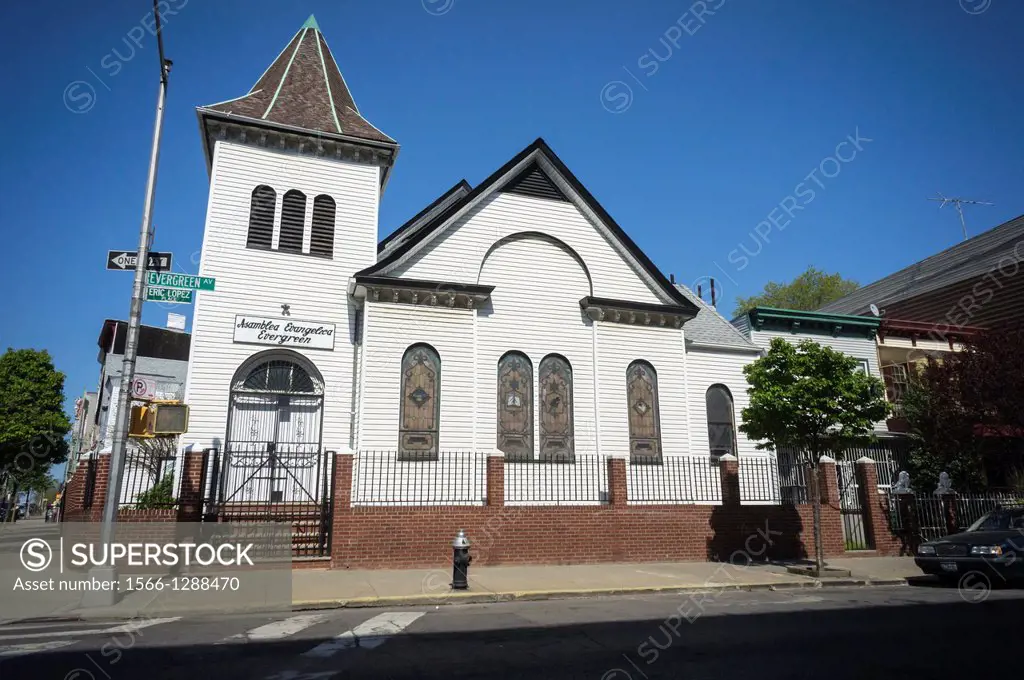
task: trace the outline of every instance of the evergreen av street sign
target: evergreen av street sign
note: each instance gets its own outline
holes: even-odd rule
[[[194,295],[194,291],[190,289],[171,288],[152,286],[147,286],[145,290],[145,300],[179,304],[189,304],[193,302]]]
[[[202,277],[184,274],[180,274],[153,272],[148,272],[147,277],[147,284],[150,286],[155,286],[167,288],[213,291],[215,287],[215,279],[212,277]]]

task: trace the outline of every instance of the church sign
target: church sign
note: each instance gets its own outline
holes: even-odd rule
[[[334,350],[335,324],[279,318],[270,318],[236,314],[234,326],[233,342],[302,348]]]

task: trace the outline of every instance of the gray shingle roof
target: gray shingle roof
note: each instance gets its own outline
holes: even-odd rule
[[[696,317],[686,322],[684,326],[684,334],[687,341],[701,345],[714,346],[738,350],[744,350],[752,352],[760,352],[761,348],[755,345],[727,320],[712,307],[696,295],[692,290],[681,284],[675,284],[676,288],[692,302],[698,306],[699,311]]]
[[[820,312],[847,314],[866,314],[872,302],[880,307],[952,285],[976,277],[994,269],[1002,258],[1013,257],[1018,244],[1022,244],[1019,251],[1024,256],[1024,215],[1016,218],[927,258],[851,293],[820,308]]]

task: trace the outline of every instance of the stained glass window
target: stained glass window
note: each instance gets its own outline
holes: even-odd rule
[[[517,352],[510,352],[501,357],[498,364],[497,399],[497,448],[505,453],[506,458],[510,460],[533,459],[533,371],[531,362],[524,354]]]
[[[540,419],[540,458],[547,461],[572,462],[574,458],[573,399],[572,369],[568,361],[563,357],[556,355],[549,355],[541,361],[538,379]]]
[[[631,458],[636,462],[659,462],[661,457],[660,414],[656,373],[652,365],[644,361],[633,361],[627,369],[627,400]]]
[[[723,385],[712,385],[706,393],[706,406],[708,425],[710,452],[712,456],[720,456],[726,454],[736,455],[736,440],[734,418],[734,403],[730,391]]]
[[[400,460],[436,460],[438,456],[438,437],[440,406],[440,358],[436,351],[428,345],[419,344],[412,346],[406,351],[402,361],[399,444],[398,452]]]

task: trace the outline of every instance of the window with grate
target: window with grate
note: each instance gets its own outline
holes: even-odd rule
[[[313,205],[310,250],[310,254],[329,258],[333,256],[336,208],[335,200],[326,194],[322,194],[315,197]]]
[[[653,366],[645,361],[638,360],[631,363],[627,369],[626,378],[628,415],[630,442],[630,455],[634,462],[660,462],[662,453],[660,431],[660,413],[658,397],[657,376]]]
[[[532,365],[527,356],[519,352],[508,352],[498,361],[497,408],[497,448],[504,452],[507,460],[529,460],[533,458],[533,436],[534,432],[533,411],[533,374]]]
[[[441,364],[438,352],[428,345],[418,344],[407,349],[402,360],[398,460],[438,460],[438,437],[440,406],[440,372]]]
[[[734,414],[734,403],[730,391],[723,385],[712,385],[706,393],[706,408],[708,425],[710,452],[712,456],[718,456],[737,453]]]
[[[278,244],[278,250],[297,253],[302,253],[306,202],[305,194],[297,190],[290,190],[283,195],[281,226]]]
[[[265,185],[260,185],[253,190],[251,197],[249,223],[246,246],[250,248],[259,248],[270,249],[272,245],[276,199],[276,193],[273,188]]]

